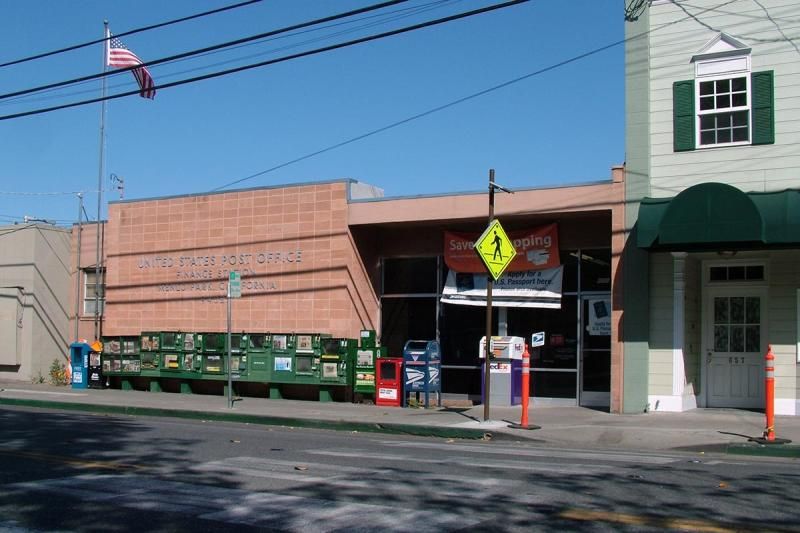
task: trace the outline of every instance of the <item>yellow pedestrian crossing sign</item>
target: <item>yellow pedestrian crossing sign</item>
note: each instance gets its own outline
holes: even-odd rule
[[[516,250],[498,220],[494,219],[475,243],[475,250],[486,266],[493,279],[497,280],[516,255]]]

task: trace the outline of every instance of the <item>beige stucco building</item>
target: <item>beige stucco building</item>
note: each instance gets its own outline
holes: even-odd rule
[[[26,381],[42,381],[48,379],[50,368],[53,362],[67,365],[67,346],[71,339],[68,327],[71,312],[68,306],[71,290],[70,231],[38,222],[0,227],[0,240],[2,247],[0,258],[0,379],[7,378]]]

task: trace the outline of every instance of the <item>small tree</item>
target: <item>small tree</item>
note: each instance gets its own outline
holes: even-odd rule
[[[50,379],[50,383],[54,385],[59,385],[63,386],[68,384],[67,370],[65,364],[57,359],[54,359],[50,367],[49,373]]]

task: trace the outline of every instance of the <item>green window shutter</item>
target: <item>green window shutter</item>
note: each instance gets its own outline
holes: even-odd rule
[[[695,129],[694,80],[686,80],[673,83],[673,131],[674,151],[687,151],[695,149]]]
[[[762,71],[758,72],[753,72],[751,76],[752,98],[752,144],[756,145],[761,144],[774,144],[774,75],[773,71]]]

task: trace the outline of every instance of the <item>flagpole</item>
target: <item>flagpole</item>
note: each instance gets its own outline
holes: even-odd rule
[[[100,232],[103,176],[104,174],[104,160],[106,100],[105,100],[107,93],[106,76],[103,76],[101,87],[101,108],[99,132],[100,137],[97,201],[96,249],[95,285],[94,333],[96,341],[100,339],[100,321],[99,302],[100,268],[101,257],[100,254]],[[105,73],[107,68],[107,58],[109,43],[109,36],[108,21],[104,19],[104,31],[102,71]]]

